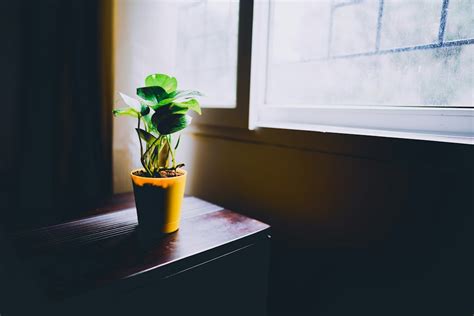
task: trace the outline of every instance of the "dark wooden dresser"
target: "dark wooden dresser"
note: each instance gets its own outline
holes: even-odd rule
[[[12,299],[0,311],[2,315],[76,315],[266,315],[267,280],[270,236],[268,225],[194,197],[185,197],[180,230],[147,246],[139,239],[136,231],[137,219],[132,194],[119,197],[85,218],[52,226],[15,233],[12,237],[18,270],[22,270],[21,277],[14,282],[21,285],[21,293],[10,292]]]

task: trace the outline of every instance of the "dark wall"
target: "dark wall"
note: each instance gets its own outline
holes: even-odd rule
[[[0,61],[0,68],[3,74],[0,78],[0,84],[2,95],[2,99],[0,107],[2,112],[0,126],[0,142],[2,145],[0,151],[0,176],[2,180],[0,183],[0,202],[4,205],[10,203],[9,186],[9,180],[11,180],[11,174],[7,172],[13,169],[15,164],[14,158],[18,147],[18,138],[14,135],[18,135],[17,126],[15,123],[16,111],[20,81],[21,49],[20,42],[21,34],[20,11],[20,5],[17,1],[9,4],[1,1],[0,6],[1,17],[0,20],[0,33],[2,40],[2,51]]]
[[[264,130],[253,132],[243,132],[236,129],[215,131],[203,127],[191,135],[190,148],[187,159],[190,178],[190,193],[265,221],[273,226],[269,307],[272,315],[459,315],[473,313],[472,299],[474,293],[472,288],[474,259],[472,254],[474,217],[473,196],[473,146],[420,141],[345,135]]]
[[[23,269],[15,249],[10,245],[7,238],[9,231],[28,227],[45,225],[81,215],[87,206],[102,198],[111,188],[110,163],[105,156],[107,144],[103,143],[102,108],[100,72],[99,13],[99,1],[89,0],[79,1],[47,0],[43,1],[27,0],[0,1],[1,74],[0,79],[0,145],[0,311],[2,315],[7,301],[13,306],[20,304],[30,304],[22,296],[34,290],[27,270]]]
[[[100,76],[99,9],[98,1],[69,1],[49,0],[43,1],[21,0],[21,1],[1,1],[0,19],[2,36],[1,82],[2,92],[2,154],[0,172],[4,180],[0,186],[2,203],[1,222],[8,226],[39,225],[79,215],[82,207],[95,201],[110,191],[110,161],[104,154],[108,145],[103,142],[101,86]]]

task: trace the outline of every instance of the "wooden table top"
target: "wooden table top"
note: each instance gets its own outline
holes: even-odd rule
[[[106,285],[111,282],[146,274],[151,271],[165,274],[173,273],[188,266],[210,258],[224,251],[231,251],[244,241],[248,243],[253,238],[268,237],[269,226],[263,223],[194,197],[185,197],[183,202],[181,226],[178,231],[165,237],[151,245],[144,247],[138,240],[135,230],[137,226],[137,218],[132,194],[118,197],[102,208],[94,211],[95,215],[81,219],[56,225],[18,233],[14,235],[15,246],[21,259],[39,275],[39,282],[49,296],[62,297]]]

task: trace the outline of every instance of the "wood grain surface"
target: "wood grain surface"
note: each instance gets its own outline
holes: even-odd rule
[[[252,239],[268,238],[269,226],[263,223],[194,197],[185,197],[183,202],[181,226],[178,231],[153,242],[142,242],[137,231],[137,218],[132,195],[122,196],[112,200],[101,209],[94,210],[95,215],[62,224],[15,233],[13,237],[17,253],[28,270],[33,271],[39,287],[46,293],[49,298],[60,299],[102,287],[114,282],[132,278],[152,272],[154,276],[165,277],[224,254],[252,244]]]

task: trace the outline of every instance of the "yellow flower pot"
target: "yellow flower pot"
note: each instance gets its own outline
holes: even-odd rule
[[[148,236],[156,236],[174,232],[179,229],[181,213],[181,207],[185,189],[186,175],[186,171],[181,169],[177,170],[179,175],[175,177],[163,178],[154,178],[139,176],[134,173],[143,169],[132,170],[131,175],[133,185],[139,225],[138,230]]]

